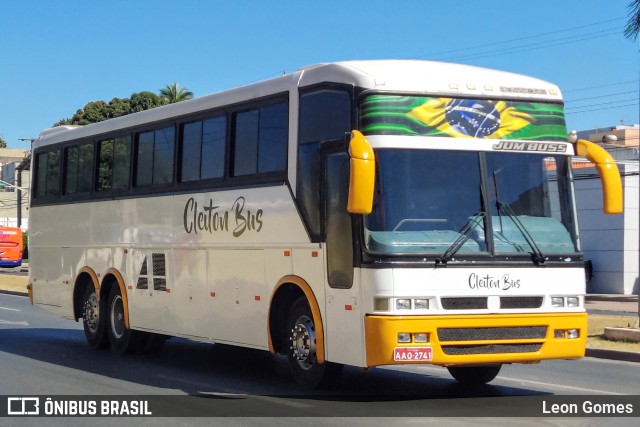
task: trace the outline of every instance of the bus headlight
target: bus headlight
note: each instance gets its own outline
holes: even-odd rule
[[[411,334],[409,333],[398,333],[398,339],[397,337],[398,343],[411,343]]]
[[[417,310],[422,310],[429,309],[429,300],[427,299],[415,299],[414,302],[414,308]]]
[[[552,307],[557,308],[565,307],[564,306],[564,298],[562,297],[551,297],[551,303]]]
[[[579,330],[577,329],[571,329],[567,330],[567,338],[570,339],[575,339],[579,338]]]
[[[428,341],[428,334],[426,333],[415,333],[414,335],[414,339],[416,343],[427,343]]]
[[[411,308],[411,300],[409,299],[397,299],[396,302],[396,309],[399,310],[410,310]]]
[[[577,297],[567,297],[567,307],[579,307],[579,298]]]

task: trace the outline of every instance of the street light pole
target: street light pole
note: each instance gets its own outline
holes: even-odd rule
[[[22,174],[23,168],[18,168],[17,173],[17,184],[16,188],[17,192],[17,227],[21,229],[22,219]],[[18,138],[18,140],[24,142],[28,141],[32,144],[35,138]]]

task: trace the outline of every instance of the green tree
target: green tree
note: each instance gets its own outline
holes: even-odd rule
[[[190,91],[185,88],[180,89],[178,83],[174,83],[159,90],[160,96],[165,102],[170,104],[192,99],[194,96],[193,92]]]
[[[177,82],[161,90],[159,95],[149,91],[145,91],[134,93],[128,98],[113,98],[110,102],[100,101],[93,101],[88,103],[81,109],[77,110],[75,114],[70,118],[60,120],[53,126],[70,125],[79,125],[81,126],[146,110],[170,103],[177,102],[193,98],[193,93],[185,89],[179,89]]]
[[[0,134],[0,148],[7,148],[7,144],[6,142]]]
[[[640,32],[640,0],[634,0],[628,5],[629,15],[629,19],[625,28],[624,34],[628,39],[635,40],[637,39]]]
[[[158,95],[152,92],[148,91],[143,91],[141,92],[132,94],[130,101],[130,113],[138,112],[157,107],[163,105],[163,99]]]

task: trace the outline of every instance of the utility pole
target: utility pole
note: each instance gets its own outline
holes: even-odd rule
[[[17,197],[17,227],[21,229],[22,221],[22,174],[23,170],[27,169],[28,171],[30,165],[29,164],[30,162],[25,163],[25,159],[30,159],[30,155],[26,156],[16,169],[17,173],[16,181],[17,185],[16,187]],[[35,138],[18,138],[18,140],[24,142],[29,141],[31,145]]]

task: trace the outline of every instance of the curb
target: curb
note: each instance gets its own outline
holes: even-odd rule
[[[612,360],[640,363],[640,353],[634,352],[628,352],[624,351],[603,349],[593,348],[587,348],[585,356],[589,357]]]
[[[5,294],[9,295],[18,296],[28,297],[28,293],[24,292],[15,291],[5,290],[0,289],[0,294]]]

